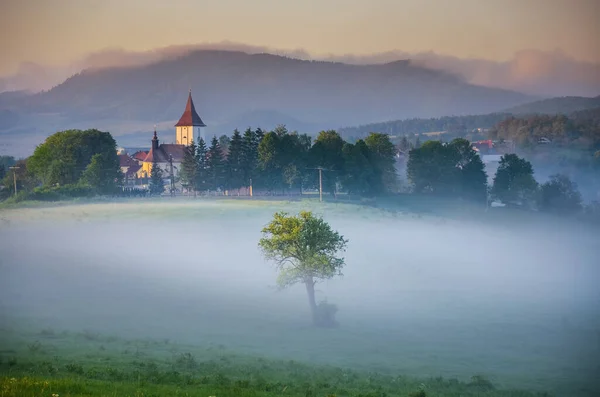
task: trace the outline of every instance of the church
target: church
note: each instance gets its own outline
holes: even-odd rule
[[[175,144],[170,144],[160,143],[157,133],[155,129],[151,142],[151,147],[149,151],[139,151],[130,156],[127,154],[119,154],[121,169],[125,175],[126,181],[131,181],[137,178],[142,179],[150,177],[153,163],[158,165],[163,171],[163,175],[167,178],[172,174],[176,177],[181,169],[185,151],[185,147],[192,143],[195,131],[198,140],[203,137],[202,128],[206,126],[196,111],[192,97],[191,89],[190,89],[185,109],[179,120],[175,125]]]

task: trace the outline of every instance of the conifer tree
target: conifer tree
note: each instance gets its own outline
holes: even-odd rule
[[[196,170],[196,189],[199,191],[204,191],[208,189],[208,176],[207,153],[208,151],[204,139],[200,137],[198,144],[196,148],[196,157],[195,161],[197,169]]]
[[[149,190],[150,194],[156,194],[161,195],[164,191],[163,175],[162,170],[159,165],[156,161],[156,158],[153,158],[151,173],[150,177]]]
[[[185,147],[184,151],[184,155],[181,167],[181,180],[183,185],[187,187],[187,189],[193,191],[195,195],[196,189],[197,174],[196,153],[197,150],[196,145],[192,140],[189,146]]]
[[[226,162],[226,177],[227,179],[226,184],[229,189],[238,189],[244,185],[244,176],[242,172],[242,137],[239,131],[236,129],[230,141],[228,154]]]
[[[208,185],[210,189],[215,190],[222,189],[224,185],[224,162],[222,150],[220,146],[219,141],[215,135],[211,141],[211,145],[208,151],[207,161],[208,167]]]

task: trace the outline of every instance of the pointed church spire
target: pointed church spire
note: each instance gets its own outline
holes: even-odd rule
[[[189,88],[189,94],[185,110],[177,124],[174,126],[179,127],[192,127],[190,126],[199,127],[204,127],[206,126],[200,117],[197,113],[194,105],[191,93],[191,87]]]

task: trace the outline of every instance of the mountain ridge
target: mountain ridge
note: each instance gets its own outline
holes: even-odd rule
[[[411,117],[439,117],[449,114],[465,114],[487,113],[529,102],[533,97],[513,91],[478,86],[466,83],[457,76],[416,65],[408,59],[381,64],[357,65],[336,62],[304,60],[270,54],[249,54],[237,51],[201,50],[142,66],[95,69],[87,69],[72,76],[48,91],[4,101],[0,109],[16,112],[20,120],[16,127],[0,128],[0,134],[6,136],[16,129],[26,129],[42,136],[52,132],[82,124],[111,131],[117,135],[150,131],[153,125],[176,119],[182,112],[187,94],[191,87],[198,112],[207,125],[207,134],[231,133],[223,129],[244,115],[256,112],[274,112],[282,114],[315,130],[299,132],[315,133],[321,129]],[[40,114],[55,115],[42,124],[39,119]],[[264,120],[265,125],[272,124],[272,120]]]

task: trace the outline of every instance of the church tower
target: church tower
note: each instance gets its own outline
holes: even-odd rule
[[[176,125],[176,144],[189,145],[194,139],[194,128],[197,127],[197,136],[202,136],[201,131],[201,127],[206,127],[206,126],[197,113],[192,99],[191,90],[190,89],[185,111]]]

